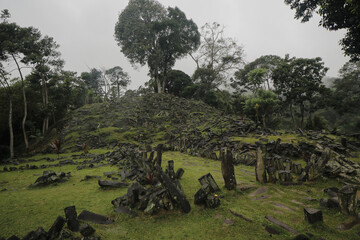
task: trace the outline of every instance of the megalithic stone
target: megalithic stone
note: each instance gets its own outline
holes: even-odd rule
[[[233,158],[231,151],[226,148],[222,148],[220,152],[221,164],[221,168],[223,177],[225,182],[225,186],[228,190],[232,190],[235,189],[236,185],[236,180],[234,171]]]
[[[79,231],[80,224],[77,218],[77,214],[75,206],[69,206],[64,209],[67,222],[68,227],[71,231],[75,232]]]
[[[162,152],[163,144],[159,144],[156,148],[157,153],[156,160],[156,166],[160,166],[161,168],[162,158]]]
[[[316,222],[322,222],[323,220],[323,218],[322,211],[317,209],[309,208],[304,208],[304,210],[305,220],[312,224]]]
[[[269,182],[272,183],[276,183],[277,179],[276,174],[276,168],[275,168],[271,166],[270,166],[266,168],[269,178]]]
[[[171,200],[179,206],[182,212],[187,213],[191,212],[191,208],[190,204],[186,198],[186,197],[173,182],[163,171],[159,165],[157,167],[157,172],[159,180],[161,183],[168,191],[171,196]]]
[[[215,192],[220,191],[220,189],[214,179],[212,175],[210,174],[212,173],[209,173],[204,175],[198,179],[200,183],[203,187],[204,189],[204,186],[208,185],[208,189],[209,188],[211,192]]]
[[[168,162],[168,166],[167,164],[165,172],[173,181],[175,178],[174,163],[174,161],[173,160],[169,160]]]
[[[356,214],[357,202],[356,194],[357,192],[357,187],[353,185],[344,185],[338,192],[338,197],[340,209],[343,214],[350,215],[354,215]]]
[[[265,150],[264,145],[260,144],[257,146],[256,153],[256,157],[257,161],[255,170],[256,176],[256,180],[260,182],[261,183],[266,183],[267,181],[265,165]]]
[[[51,227],[48,232],[49,238],[50,239],[56,239],[59,235],[65,223],[65,219],[61,216],[58,216],[57,218]]]

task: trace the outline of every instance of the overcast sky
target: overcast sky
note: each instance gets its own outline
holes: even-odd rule
[[[315,17],[303,25],[299,20],[294,20],[294,12],[281,0],[158,0],[165,6],[178,7],[201,28],[206,22],[217,22],[225,26],[225,36],[235,38],[239,44],[244,47],[246,62],[250,62],[263,55],[273,54],[283,57],[288,53],[292,56],[308,58],[321,57],[329,69],[327,76],[333,77],[337,76],[338,71],[349,58],[344,57],[338,42],[344,35],[344,31],[330,32],[318,26],[319,16]],[[32,26],[39,29],[43,35],[51,36],[60,46],[60,51],[65,62],[65,69],[80,73],[91,68],[109,68],[120,65],[130,76],[132,81],[130,88],[135,89],[148,80],[147,74],[148,70],[147,66],[134,69],[121,52],[114,38],[114,27],[120,12],[128,5],[128,0],[0,0],[0,9],[9,9],[12,16],[10,21],[14,21],[21,26]],[[174,69],[180,69],[191,76],[196,66],[189,57],[177,61]]]

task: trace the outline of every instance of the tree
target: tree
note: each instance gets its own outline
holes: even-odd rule
[[[188,20],[183,12],[178,7],[165,9],[161,4],[154,0],[130,0],[128,5],[121,13],[115,27],[115,38],[123,53],[130,61],[133,64],[148,65],[150,77],[155,79],[159,94],[164,92],[167,80],[167,73],[175,63],[176,59],[183,57],[197,49],[200,40],[200,35],[195,24],[192,20]],[[159,79],[162,73],[163,78]]]
[[[34,67],[34,74],[38,75],[41,83],[42,92],[42,96],[44,116],[42,128],[42,133],[44,136],[49,126],[49,118],[50,112],[49,104],[48,81],[58,72],[63,68],[64,62],[60,57],[61,53],[56,50],[60,47],[51,37],[46,36],[42,38],[42,39],[35,43],[34,50],[33,48],[32,53],[26,56],[26,61],[32,63]]]
[[[85,99],[85,104],[87,104],[101,101],[101,97],[102,91],[101,84],[102,72],[96,68],[92,68],[89,72],[82,72],[80,77],[84,81],[87,91]]]
[[[304,58],[290,58],[287,56],[274,70],[272,75],[276,92],[282,96],[287,104],[289,104],[292,120],[295,128],[296,126],[293,110],[293,105],[295,104],[299,105],[301,113],[301,128],[303,127],[305,108],[305,103],[307,100],[310,105],[309,112],[311,114],[312,110],[311,106],[313,98],[317,95],[321,93],[324,88],[322,83],[322,79],[325,75],[328,69],[324,65],[321,58],[306,59]]]
[[[263,127],[266,128],[266,124],[267,120],[271,114],[278,110],[279,105],[280,101],[275,93],[270,90],[265,90],[261,88],[254,94],[254,95],[247,100],[245,101],[245,105],[244,109],[245,113],[254,117],[255,117],[256,122],[260,122],[260,117],[263,124]]]
[[[115,66],[117,67],[114,67],[105,71],[105,73],[106,77],[110,80],[111,84],[111,85],[116,91],[116,97],[118,101],[120,97],[120,91],[123,87],[124,89],[129,85],[130,81],[130,78],[128,74],[119,66]]]
[[[296,9],[295,18],[297,19],[301,19],[302,22],[307,22],[312,17],[314,12],[318,13],[322,18],[319,24],[320,25],[329,30],[334,30],[345,29],[347,32],[344,38],[340,41],[343,51],[354,61],[359,60],[360,58],[360,1],[356,0],[285,0],[285,3],[291,7],[291,9]]]
[[[274,55],[266,55],[258,58],[252,62],[245,65],[244,68],[236,72],[235,73],[235,78],[232,83],[231,86],[237,90],[238,92],[242,92],[248,90],[254,92],[258,89],[263,85],[264,90],[267,86],[267,90],[271,90],[272,82],[272,72],[276,67],[282,60],[281,57]]]
[[[243,48],[237,44],[237,42],[233,39],[224,37],[224,27],[220,26],[221,25],[215,22],[211,24],[207,22],[201,29],[201,44],[196,54],[191,56],[198,66],[195,74],[203,82],[206,78],[206,82],[216,87],[226,82],[232,75],[234,70],[239,70],[243,62]]]
[[[0,86],[4,88],[6,93],[8,97],[9,103],[9,110],[8,119],[9,131],[10,139],[9,137],[10,143],[9,142],[10,153],[10,157],[13,158],[14,156],[14,142],[13,123],[12,117],[13,115],[13,110],[12,105],[13,107],[12,97],[13,93],[12,88],[9,83],[8,76],[7,77],[8,74],[2,68],[2,66],[0,66]]]
[[[335,108],[340,114],[349,113],[358,113],[360,104],[360,62],[348,62],[340,69],[339,74],[340,72],[340,77],[335,80],[333,85],[334,89],[334,104]]]
[[[33,53],[35,42],[39,40],[41,36],[40,32],[36,29],[32,27],[21,27],[14,23],[8,23],[7,19],[10,15],[8,11],[3,10],[1,16],[4,17],[2,23],[0,23],[0,58],[1,62],[15,61],[14,62],[19,73],[22,85],[22,89],[24,106],[24,113],[22,123],[22,127],[24,140],[26,149],[28,149],[29,145],[25,125],[27,117],[27,102],[25,90],[24,78],[21,69],[20,62],[26,65],[29,63],[27,56]]]

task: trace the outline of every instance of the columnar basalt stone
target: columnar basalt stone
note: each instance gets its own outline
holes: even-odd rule
[[[165,174],[167,174],[170,178],[170,179],[174,180],[175,178],[174,163],[174,161],[173,160],[169,160],[168,163],[167,167],[166,165]]]
[[[264,145],[260,144],[257,146],[256,153],[256,157],[257,161],[255,170],[256,176],[256,180],[260,182],[261,183],[266,183],[267,181],[265,165],[265,154],[266,154],[265,150]]]
[[[176,179],[181,179],[181,177],[182,177],[184,173],[184,169],[182,168],[178,168],[175,175]]]
[[[356,214],[357,200],[356,194],[357,192],[357,187],[353,185],[346,185],[339,189],[338,196],[339,203],[340,209],[343,214],[350,215],[354,215]]]
[[[201,185],[203,186],[208,185],[208,186],[211,190],[211,192],[215,192],[220,191],[220,189],[215,181],[213,177],[210,173],[204,175],[198,179]]]
[[[55,239],[59,236],[62,229],[65,223],[65,219],[61,216],[58,216],[57,218],[51,227],[48,232],[49,238],[50,239]]]
[[[118,188],[125,187],[129,186],[129,183],[124,182],[112,181],[102,180],[98,180],[98,183],[100,187]]]
[[[296,174],[301,174],[302,172],[302,167],[300,163],[293,163],[293,167],[292,172]]]
[[[233,159],[232,154],[230,150],[226,148],[222,148],[220,152],[221,166],[222,174],[225,182],[225,186],[228,190],[232,190],[235,189],[236,185],[236,180],[234,170]]]
[[[276,171],[275,167],[270,166],[266,168],[269,179],[268,180],[269,183],[276,183],[277,179],[276,174],[277,171]]]
[[[317,209],[311,208],[304,208],[304,210],[305,220],[311,224],[318,222],[322,222],[323,220],[323,218],[322,211]]]
[[[291,182],[292,180],[291,172],[289,171],[283,170],[278,172],[280,182]]]
[[[209,196],[207,196],[206,201],[206,206],[209,208],[215,208],[219,206],[220,204],[220,200],[217,196],[211,195]]]
[[[75,206],[69,206],[64,209],[65,214],[68,228],[72,231],[75,232],[79,231],[79,226],[80,226],[79,222],[77,218],[77,214]]]
[[[80,226],[79,230],[82,236],[87,237],[88,237],[94,234],[95,230],[95,229],[88,224],[84,224]]]

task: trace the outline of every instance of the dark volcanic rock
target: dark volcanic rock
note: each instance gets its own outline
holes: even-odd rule
[[[113,220],[105,216],[98,214],[85,210],[84,210],[79,214],[78,219],[85,221],[87,221],[98,224],[112,224],[113,222]]]

